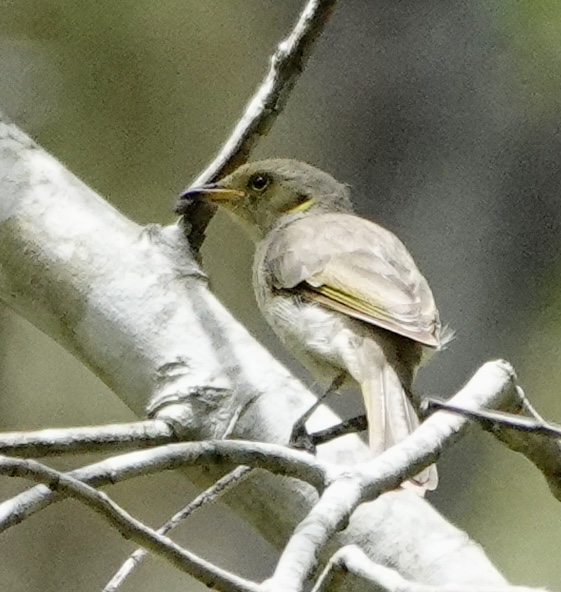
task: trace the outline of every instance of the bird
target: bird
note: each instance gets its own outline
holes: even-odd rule
[[[284,344],[320,382],[337,387],[359,387],[362,393],[367,417],[369,446],[373,457],[406,438],[419,424],[411,388],[416,371],[426,353],[442,348],[451,336],[442,327],[431,289],[403,243],[389,230],[355,213],[351,200],[350,188],[327,173],[307,163],[289,159],[271,159],[247,163],[216,182],[188,189],[179,200],[184,204],[200,199],[223,208],[244,227],[254,242],[253,286],[258,307],[265,319]],[[436,468],[433,464],[410,481],[423,492],[436,488],[438,480]]]

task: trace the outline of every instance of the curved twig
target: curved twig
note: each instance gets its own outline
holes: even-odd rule
[[[3,474],[20,477],[45,484],[52,490],[77,499],[101,515],[125,537],[153,551],[183,571],[193,576],[211,588],[215,588],[223,592],[259,592],[259,586],[250,581],[222,569],[186,550],[170,539],[162,535],[135,519],[104,493],[68,475],[45,466],[35,460],[0,457],[0,466]]]
[[[165,523],[156,531],[160,534],[165,535],[185,520],[195,511],[201,507],[216,500],[235,483],[246,476],[252,469],[243,465],[238,467],[220,479],[212,486],[200,494]],[[115,592],[140,563],[148,553],[147,548],[141,547],[132,553],[126,560],[104,588],[102,592]]]
[[[192,465],[247,465],[266,469],[271,472],[301,479],[320,489],[324,486],[324,466],[312,456],[300,451],[296,451],[280,445],[239,441],[206,441],[172,444],[157,448],[124,454],[67,473],[73,478],[97,487],[164,470],[169,470]],[[0,533],[62,498],[57,493],[38,485],[0,504]],[[4,472],[0,462],[0,475]]]

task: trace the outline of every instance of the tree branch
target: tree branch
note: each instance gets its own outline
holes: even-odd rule
[[[203,442],[180,443],[116,456],[69,472],[69,476],[95,487],[111,484],[144,475],[191,466],[203,466],[223,470],[239,465],[248,465],[254,468],[262,468],[272,473],[296,478],[311,484],[318,489],[323,489],[325,481],[325,469],[323,464],[308,454],[282,446],[255,442],[231,441],[207,441]],[[46,488],[38,486],[0,503],[0,532],[19,523],[36,512],[61,499],[58,495]]]
[[[77,499],[101,515],[126,538],[144,546],[170,562],[183,571],[193,576],[211,588],[215,588],[223,592],[259,592],[259,586],[218,567],[179,546],[170,539],[153,530],[134,518],[114,502],[105,494],[70,476],[45,466],[33,460],[0,457],[0,472],[5,475],[21,477],[45,484],[52,490]]]
[[[371,461],[342,469],[339,475],[331,475],[331,483],[322,494],[318,502],[296,529],[285,548],[270,583],[270,591],[298,592],[303,589],[305,581],[316,567],[319,554],[334,534],[346,525],[351,515],[360,503],[375,499],[385,491],[393,489],[437,460],[443,450],[457,440],[470,423],[467,418],[446,413],[438,412],[424,422],[407,439],[393,446]],[[503,361],[485,363],[459,393],[452,398],[451,405],[474,409],[492,406],[511,405],[516,392],[513,367]]]
[[[117,394],[124,403],[142,417],[147,412],[172,426],[178,438],[196,440],[219,438],[227,434],[239,439],[287,442],[294,422],[316,398],[238,324],[207,289],[206,278],[192,258],[182,231],[176,226],[142,228],[126,219],[0,114],[0,299],[80,359]],[[264,472],[250,477],[251,485],[243,484],[227,499],[237,512],[249,518],[272,544],[281,546],[301,514],[292,497],[311,500],[307,487],[294,490]],[[367,453],[357,437],[325,447],[324,455],[336,452],[347,460]],[[338,418],[325,407],[317,411],[313,421],[318,428],[334,423]],[[222,475],[191,471],[192,479],[204,489]]]
[[[0,433],[0,453],[28,458],[34,458],[57,455],[68,453],[77,454],[91,452],[97,453],[108,451],[114,453],[126,450],[157,446],[172,442],[177,439],[173,430],[164,420],[145,420],[144,421],[97,426],[85,426],[77,428],[46,429],[36,431],[10,432]]]
[[[173,529],[190,516],[198,509],[206,505],[215,501],[230,487],[248,474],[252,469],[246,466],[240,466],[235,469],[220,479],[211,487],[200,494],[191,502],[177,513],[156,531],[163,536]],[[123,564],[104,588],[102,592],[115,592],[123,584],[126,579],[134,570],[148,553],[147,549],[141,547],[132,553]]]
[[[316,460],[313,456],[281,446],[251,442],[225,441],[172,444],[154,449],[126,454],[71,473],[69,478],[92,482],[97,486],[108,481],[114,483],[121,479],[166,469],[178,468],[187,464],[218,465],[244,464],[309,481],[321,491],[325,482],[329,484],[317,503],[298,527],[285,548],[273,577],[266,585],[267,590],[301,590],[305,580],[317,565],[318,557],[336,531],[349,524],[348,532],[357,527],[352,522],[359,504],[376,499],[384,491],[398,487],[400,483],[437,459],[443,449],[457,439],[468,424],[467,418],[440,411],[427,420],[405,441],[393,447],[372,461],[344,467]],[[455,542],[452,558],[448,549],[452,536],[442,537],[442,532],[423,528],[419,533],[430,552],[446,557],[446,563],[427,562],[429,581],[438,584],[444,573],[449,574],[465,567],[466,552],[474,557],[469,566],[470,578],[462,579],[462,585],[467,583],[506,584],[499,574],[488,571],[478,549],[463,537],[463,549]],[[468,409],[483,406],[511,406],[516,389],[512,367],[501,361],[485,364],[463,389],[452,400],[452,404]],[[6,509],[9,521],[22,516],[22,510],[15,499],[0,505],[0,510]],[[13,474],[15,465],[7,459],[0,467],[0,473]],[[430,546],[429,539],[435,534],[448,551]],[[55,501],[57,494],[47,489],[49,501]],[[18,461],[18,475],[22,475],[22,461]],[[422,555],[416,547],[413,553]],[[418,581],[424,581],[422,574]]]
[[[267,134],[277,117],[282,111],[298,78],[303,71],[314,45],[327,23],[335,7],[336,0],[308,0],[291,34],[279,44],[270,61],[270,69],[247,106],[245,111],[227,141],[213,161],[193,182],[190,186],[199,186],[216,180],[246,162],[259,138]],[[200,201],[187,207],[184,201],[179,201],[176,207],[176,212],[185,215],[190,226],[188,230],[189,241],[194,251],[198,251],[205,238],[205,230],[216,209]]]
[[[544,421],[528,402],[521,388],[517,388],[517,397],[512,406],[520,411],[532,414],[532,418],[501,412],[484,409],[465,409],[461,407],[432,399],[427,401],[428,409],[442,409],[465,416],[475,420],[487,431],[512,450],[522,454],[532,462],[543,474],[552,493],[557,500],[561,501],[561,432],[561,427]]]
[[[339,550],[331,559],[311,592],[333,592],[355,590],[360,584],[369,583],[367,589],[373,592],[538,592],[539,589],[515,586],[510,587],[498,586],[469,586],[447,585],[438,586],[421,584],[407,580],[395,570],[375,563],[368,558],[357,546],[349,545]]]

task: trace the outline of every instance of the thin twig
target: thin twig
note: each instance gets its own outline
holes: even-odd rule
[[[426,398],[426,410],[430,412],[434,410],[443,410],[462,415],[480,422],[493,424],[521,431],[533,433],[556,438],[561,438],[561,427],[547,422],[509,413],[499,411],[480,409],[476,410],[472,409],[467,409],[433,398]]]
[[[106,451],[115,452],[146,447],[153,447],[172,442],[177,440],[173,430],[164,420],[150,419],[131,423],[40,430],[36,431],[4,433],[0,434],[0,453],[28,458],[34,458],[64,454],[75,454],[91,452],[98,453]]]
[[[209,488],[201,493],[191,502],[183,508],[157,530],[159,534],[164,535],[177,526],[191,515],[199,508],[215,501],[232,485],[249,473],[252,469],[246,466],[240,466],[235,469],[220,479]],[[102,592],[115,592],[119,587],[140,563],[149,552],[144,548],[139,548],[131,554],[104,588]]]
[[[268,133],[276,118],[282,111],[299,76],[303,71],[315,42],[323,30],[336,4],[336,0],[308,0],[294,28],[288,37],[279,44],[271,59],[270,69],[247,106],[244,113],[229,138],[213,161],[192,183],[192,188],[218,179],[246,162],[258,139]],[[216,209],[201,201],[186,207],[186,203],[179,201],[175,212],[188,218],[190,243],[195,253],[199,250],[205,238],[205,230]]]
[[[101,515],[125,537],[153,551],[183,571],[191,575],[209,587],[226,592],[259,592],[260,588],[257,584],[226,571],[184,549],[173,541],[153,530],[131,516],[105,494],[82,482],[33,460],[4,457],[0,457],[0,472],[5,475],[21,477],[45,484],[52,490],[77,499]]]
[[[431,400],[429,406],[456,413],[477,421],[483,429],[487,431],[508,448],[523,455],[541,471],[554,497],[561,503],[561,427],[545,421],[532,406],[521,388],[517,386],[515,411],[521,411],[531,415],[530,417],[482,409],[467,410],[462,406],[456,406],[436,400]]]
[[[69,476],[97,487],[130,479],[138,476],[195,465],[204,466],[230,466],[247,465],[257,468],[263,468],[273,473],[294,477],[307,482],[319,489],[323,489],[325,481],[325,466],[313,456],[280,445],[254,442],[220,440],[214,441],[179,443],[120,455],[70,472]],[[41,486],[37,486],[0,503],[0,533],[25,519],[49,505],[62,499],[60,495]]]

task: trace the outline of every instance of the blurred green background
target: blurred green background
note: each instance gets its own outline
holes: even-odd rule
[[[443,0],[342,0],[280,120],[254,156],[294,157],[314,163],[352,186],[359,211],[391,228],[406,242],[431,284],[444,320],[457,330],[457,339],[422,372],[419,387],[432,394],[451,396],[484,360],[504,356],[514,364],[527,394],[548,419],[560,420],[561,260],[561,3],[549,0],[451,2]],[[298,0],[132,0],[84,2],[61,0],[0,0],[0,106],[24,129],[123,212],[138,222],[173,223],[171,208],[177,194],[216,153],[267,69],[269,54],[289,30],[304,2]],[[490,557],[513,583],[557,587],[560,577],[561,512],[536,469],[477,431],[446,454],[441,464],[441,487],[432,498],[437,508],[484,546]],[[130,420],[133,414],[67,353],[9,310],[0,311],[0,430],[12,430]],[[89,511],[70,501],[41,513],[0,537],[0,577],[3,589],[15,592],[100,589],[131,547]],[[240,320],[285,361],[293,365],[256,313],[250,286],[251,246],[227,219],[215,217],[203,252],[215,291]],[[273,560],[270,550],[220,507],[200,513],[177,536],[196,550],[248,576],[267,577]],[[180,476],[166,475],[111,489],[131,512],[155,526],[195,493]],[[153,561],[138,572],[122,590],[184,590],[190,580],[161,562]],[[23,488],[23,482],[0,481],[2,499]],[[358,408],[358,401],[333,401],[345,413]],[[72,466],[84,458],[56,464]]]

